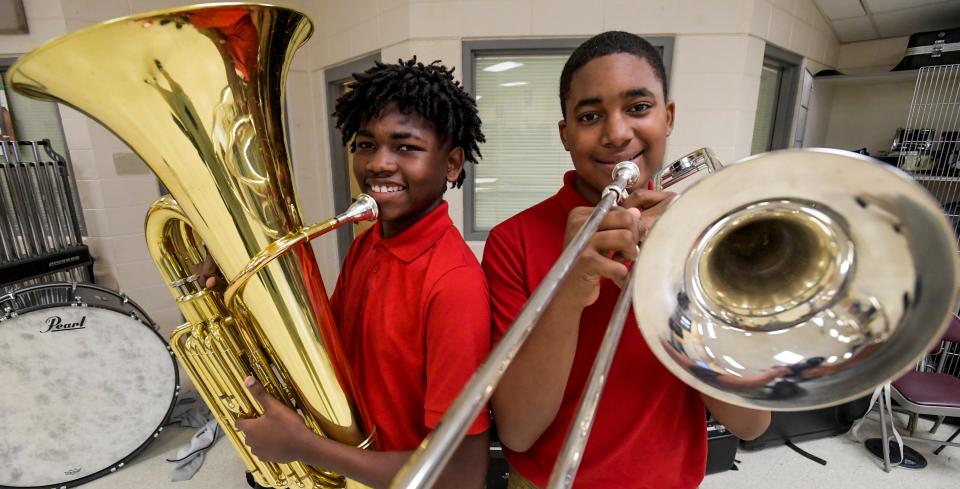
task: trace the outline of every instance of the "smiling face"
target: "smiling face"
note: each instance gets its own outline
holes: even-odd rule
[[[353,171],[363,191],[375,199],[379,208],[379,218],[382,224],[384,237],[392,237],[407,228],[440,204],[447,183],[456,181],[464,163],[464,154],[461,148],[451,148],[449,143],[438,137],[432,123],[415,114],[402,114],[393,104],[383,110],[379,117],[362,123],[356,135]]]
[[[635,55],[626,53],[617,53],[594,58],[573,74],[566,103],[566,119],[559,122],[560,136],[566,150],[570,153],[577,175],[575,186],[578,192],[593,203],[598,202],[603,188],[612,182],[612,168],[621,161],[630,160],[637,164],[641,172],[640,182],[647,182],[662,163],[666,140],[672,130],[674,111],[674,103],[665,101],[662,84],[646,60]]]

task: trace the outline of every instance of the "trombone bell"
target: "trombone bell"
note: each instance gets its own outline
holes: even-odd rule
[[[739,406],[782,411],[808,410],[837,404],[862,396],[913,367],[941,335],[957,299],[957,271],[956,240],[937,202],[919,185],[900,172],[849,152],[807,149],[765,153],[730,166],[688,188],[654,226],[634,267],[634,312],[647,343],[664,365],[689,385],[711,397]]]

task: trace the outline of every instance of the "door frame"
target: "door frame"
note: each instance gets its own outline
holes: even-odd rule
[[[342,143],[340,132],[337,128],[333,116],[328,114],[328,137],[330,152],[330,162],[332,173],[334,204],[334,208],[339,212],[345,211],[352,201],[349,170],[345,167],[348,157],[347,150]],[[351,80],[354,73],[359,73],[374,66],[375,62],[381,61],[380,51],[353,61],[324,70],[324,78],[326,85],[326,105],[331,115],[341,93],[340,89],[345,81]],[[353,239],[353,226],[342,226],[336,231],[339,261],[342,265]]]

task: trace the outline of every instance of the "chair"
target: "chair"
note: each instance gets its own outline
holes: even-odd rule
[[[918,415],[930,415],[937,416],[937,421],[929,433],[935,433],[946,416],[960,416],[960,379],[943,371],[948,356],[954,354],[951,349],[952,345],[960,345],[960,318],[954,315],[940,342],[930,354],[939,354],[937,366],[933,367],[924,359],[917,370],[911,371],[893,382],[890,390],[891,398],[899,404],[899,409],[910,414],[909,430],[911,435],[915,432]],[[960,428],[944,441],[906,436],[902,440],[921,443],[932,443],[940,445],[934,453],[939,454],[945,446],[960,447],[960,443],[952,442],[960,433]],[[889,471],[890,460],[888,448],[884,446],[884,469]],[[883,439],[888,440],[884,429]],[[881,415],[884,407],[881,399]]]

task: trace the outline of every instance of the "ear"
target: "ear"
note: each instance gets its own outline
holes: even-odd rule
[[[675,111],[675,104],[672,100],[667,102],[666,107],[666,124],[667,128],[666,135],[668,137],[671,135],[674,123]]]
[[[446,158],[446,180],[451,183],[456,182],[463,168],[465,160],[465,154],[462,147],[457,146],[451,149]]]
[[[565,119],[561,119],[558,124],[559,135],[564,148],[568,153],[570,150],[567,139],[566,130],[567,125]]]

